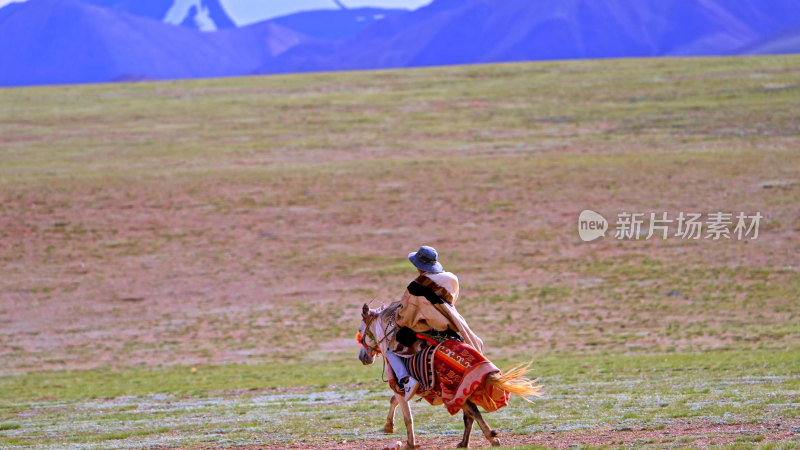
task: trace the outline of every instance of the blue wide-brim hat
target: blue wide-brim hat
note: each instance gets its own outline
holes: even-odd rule
[[[426,246],[422,246],[417,252],[413,252],[409,254],[408,258],[417,268],[426,272],[435,273],[439,273],[443,272],[443,267],[439,261],[438,263],[438,252],[432,247]]]

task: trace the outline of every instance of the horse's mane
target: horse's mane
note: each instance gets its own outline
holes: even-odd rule
[[[402,302],[396,301],[386,305],[382,306],[373,312],[380,318],[380,319],[384,326],[384,332],[388,332],[389,327],[396,325],[396,317],[397,313],[402,306]]]
[[[375,313],[383,317],[385,317],[391,314],[396,312],[402,305],[398,300],[387,305],[384,305],[379,308],[375,310]]]

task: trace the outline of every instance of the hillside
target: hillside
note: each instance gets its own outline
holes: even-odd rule
[[[122,79],[158,79],[227,76],[251,72],[277,54],[305,39],[302,35],[274,24],[267,23],[234,30],[223,30],[216,33],[203,33],[184,27],[174,26],[140,16],[100,7],[76,0],[29,0],[0,17],[0,35],[4,41],[13,35],[14,45],[0,45],[0,85],[11,86],[18,85],[104,82]]]
[[[380,21],[406,14],[408,10],[398,9],[364,8],[355,8],[351,9],[309,11],[297,13],[273,19],[270,21],[294,30],[313,38],[334,41],[354,37],[367,28]]]
[[[748,55],[779,54],[791,54],[800,53],[800,26],[775,35],[770,36],[748,45],[741,49],[738,53]]]

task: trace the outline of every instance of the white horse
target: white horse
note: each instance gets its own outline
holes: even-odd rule
[[[364,304],[362,310],[362,320],[360,324],[358,338],[362,346],[359,355],[359,360],[365,365],[373,364],[375,354],[379,353],[385,355],[395,329],[394,313],[399,305],[395,304],[383,307],[377,310],[371,310],[368,305]],[[540,396],[541,387],[534,384],[535,382],[525,377],[526,367],[518,366],[502,374],[499,370],[488,374],[482,382],[482,387],[489,387],[520,396],[529,401],[525,396]],[[500,442],[497,438],[497,432],[489,427],[484,420],[476,404],[468,397],[461,408],[463,412],[463,419],[465,427],[464,434],[457,447],[468,448],[473,423],[477,422],[483,433],[492,446],[499,446]],[[394,415],[397,405],[401,407],[407,432],[407,441],[403,448],[415,449],[415,441],[412,416],[409,404],[402,393],[395,392],[390,401],[390,409],[383,430],[387,433],[394,433]],[[441,378],[436,375],[437,384]]]

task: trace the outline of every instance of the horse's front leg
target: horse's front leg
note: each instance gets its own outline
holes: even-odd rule
[[[415,449],[415,441],[413,425],[413,419],[410,408],[409,402],[405,400],[404,396],[401,394],[396,394],[395,396],[400,406],[403,413],[404,422],[406,427],[407,433],[407,444],[402,448]]]
[[[398,405],[398,400],[396,395],[393,395],[390,400],[390,407],[389,412],[387,416],[386,422],[383,429],[383,432],[390,434],[394,432],[394,416],[396,408]]]

